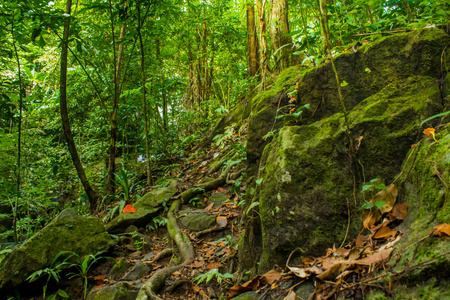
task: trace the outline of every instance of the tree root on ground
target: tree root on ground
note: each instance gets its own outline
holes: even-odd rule
[[[183,192],[174,199],[178,199],[180,198],[184,200],[184,202],[186,202],[198,195],[204,192],[204,191],[213,190],[225,184],[227,179],[227,175],[231,170],[233,166],[229,164],[226,169],[222,172],[220,176],[214,180],[199,184]]]
[[[154,273],[149,280],[146,281],[139,291],[136,300],[163,300],[155,294],[164,286],[166,279],[181,268],[190,264],[194,258],[194,251],[188,236],[180,229],[174,216],[172,214],[178,210],[180,205],[179,199],[172,204],[168,214],[168,220],[167,227],[169,234],[176,244],[183,262],[179,265],[173,266],[169,266]]]
[[[203,235],[208,234],[214,232],[227,230],[227,226],[221,227],[218,225],[217,225],[211,228],[200,231],[192,234],[193,237],[197,238]]]

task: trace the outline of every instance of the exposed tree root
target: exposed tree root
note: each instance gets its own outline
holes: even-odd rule
[[[166,248],[157,254],[153,259],[154,262],[156,262],[168,256],[173,254],[175,251],[175,249],[173,248]]]
[[[226,183],[227,175],[230,171],[232,167],[233,166],[229,164],[226,169],[222,172],[220,176],[214,180],[199,184],[185,191],[176,197],[176,199],[182,198],[180,199],[182,199],[186,202],[205,191],[213,190],[225,184]]]
[[[222,231],[227,229],[227,227],[221,227],[217,225],[211,228],[200,231],[192,234],[195,238],[197,238],[203,235],[218,231]]]
[[[136,299],[137,300],[163,300],[155,294],[163,287],[166,280],[169,277],[176,271],[192,262],[194,258],[194,251],[188,236],[180,229],[174,216],[172,214],[178,210],[180,205],[179,200],[173,202],[168,213],[168,220],[167,227],[169,234],[176,244],[182,259],[182,264],[174,266],[170,266],[163,269],[158,270],[150,279],[146,281],[144,285],[140,290]]]

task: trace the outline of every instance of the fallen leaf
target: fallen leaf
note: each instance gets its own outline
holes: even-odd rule
[[[213,208],[214,204],[215,203],[211,203],[205,208],[204,209],[204,210],[209,211]]]
[[[408,203],[404,202],[405,203],[396,203],[393,208],[392,213],[392,214],[396,219],[401,220],[405,219],[407,214],[408,208]]]
[[[386,226],[387,227],[382,227],[376,231],[376,232],[373,236],[374,239],[381,239],[389,237],[394,235],[398,232],[394,230],[392,230]]]
[[[355,264],[362,265],[372,265],[372,264],[381,262],[389,258],[390,254],[391,253],[393,249],[388,249],[384,250],[378,251],[367,257],[359,260],[353,261]]]
[[[364,246],[368,240],[368,238],[362,235],[358,235],[355,242],[356,246],[357,247],[359,248]]]
[[[438,237],[450,237],[450,225],[446,223],[444,223],[434,227],[434,231],[430,234],[433,236]]]
[[[220,216],[219,215],[216,219],[216,221],[220,228],[226,227],[228,222],[226,217]]]
[[[242,285],[238,284],[237,284],[230,288],[227,294],[227,299],[230,299],[238,295],[248,291],[257,290],[261,283],[262,282],[260,282],[263,277],[264,276],[259,275],[252,279],[253,280],[248,281]]]
[[[267,284],[271,284],[280,278],[282,272],[275,270],[272,269],[263,275],[262,283]]]
[[[194,261],[191,265],[192,268],[198,268],[202,267],[205,263],[204,261]]]
[[[194,291],[195,292],[197,293],[202,289],[196,285],[193,285],[192,288]]]
[[[128,204],[123,208],[122,213],[126,214],[124,213],[134,213],[138,210],[136,208],[129,204]]]
[[[374,207],[369,210],[365,210],[363,213],[363,224],[364,228],[369,228],[373,226],[377,220],[378,218],[378,210]],[[366,212],[367,211],[369,212]]]
[[[330,268],[321,274],[320,274],[315,278],[317,278],[323,281],[324,280],[332,280],[334,279],[351,266],[351,264],[346,262],[339,262],[330,267]]]
[[[288,267],[291,272],[298,277],[303,278],[307,278],[314,274],[314,275],[318,275],[324,272],[317,266],[313,266],[311,267],[304,268],[294,267]]]
[[[218,193],[225,193],[226,191],[224,188],[220,187],[215,191]]]
[[[296,293],[292,290],[291,290],[288,295],[283,299],[285,300],[296,300]]]
[[[223,265],[219,263],[208,263],[207,265],[207,269],[211,270],[212,269],[217,269]]]

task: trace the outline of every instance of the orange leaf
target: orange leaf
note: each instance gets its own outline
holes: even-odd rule
[[[267,284],[271,284],[280,278],[281,274],[281,272],[274,270],[270,270],[270,271],[264,274],[263,277],[262,283]]]
[[[134,213],[138,210],[136,208],[129,204],[127,205],[123,208],[122,214],[123,213]]]
[[[450,237],[450,225],[446,223],[444,223],[434,227],[434,230],[431,235],[433,236],[440,237]]]
[[[364,219],[363,224],[364,228],[369,228],[375,224],[376,220],[376,214],[371,211]]]
[[[398,232],[392,230],[388,227],[381,227],[381,228],[377,230],[373,237],[375,239],[381,239],[389,237],[396,234]]]
[[[207,267],[209,270],[213,269],[217,269],[223,265],[219,263],[209,263],[208,262]]]
[[[393,249],[389,249],[385,250],[381,250],[365,258],[358,260],[357,260],[353,262],[359,265],[370,265],[372,264],[381,262],[389,258],[390,254],[391,253]]]
[[[205,263],[204,261],[194,261],[191,265],[192,268],[198,268],[202,267]]]
[[[209,211],[213,208],[214,204],[215,203],[211,203],[205,208],[204,209],[204,210]]]
[[[242,285],[238,284],[235,285],[231,288],[229,290],[227,294],[227,299],[230,299],[240,294],[248,291],[257,290],[260,285],[260,282],[263,277],[260,275],[258,275],[250,281],[247,282]]]
[[[216,219],[216,221],[220,228],[226,227],[228,222],[226,217],[218,216]]]
[[[401,220],[405,219],[407,214],[408,208],[408,203],[404,202],[406,203],[398,203],[394,205],[392,212],[392,214],[396,219]]]

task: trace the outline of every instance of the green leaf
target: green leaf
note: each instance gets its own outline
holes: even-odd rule
[[[375,206],[374,205],[373,203],[365,203],[360,207],[363,209],[370,209]]]
[[[340,84],[341,87],[344,87],[348,85],[348,84],[344,79]]]
[[[256,184],[259,185],[261,184],[263,179],[261,178],[260,178],[256,180]]]
[[[364,71],[370,74],[371,72],[371,70],[370,69],[366,67]]]
[[[386,204],[386,201],[376,201],[375,204],[376,207],[379,208],[380,208]]]
[[[251,209],[259,205],[260,203],[257,201],[256,201],[252,203],[248,208],[246,212],[247,215]]]
[[[376,188],[381,189],[386,189],[386,186],[383,184],[378,184],[376,187]]]
[[[439,117],[444,116],[450,113],[450,111],[445,111],[447,112],[440,113],[435,115],[431,117],[426,119],[420,123],[420,127],[421,126],[425,123],[431,120]]]
[[[64,298],[69,298],[69,295],[63,290],[59,289],[57,292],[58,295]]]
[[[365,185],[363,185],[362,189],[362,193],[363,192],[371,188],[373,185],[369,184]]]

